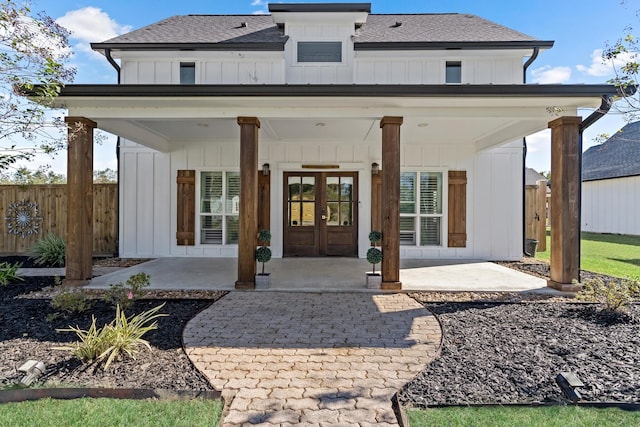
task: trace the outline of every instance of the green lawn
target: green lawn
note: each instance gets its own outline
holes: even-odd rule
[[[132,427],[165,426],[169,427],[178,426],[190,427],[197,426],[214,426],[218,425],[223,405],[221,401],[204,400],[174,401],[128,400],[102,398],[98,399],[85,398],[73,400],[61,400],[45,399],[29,402],[0,404],[0,426],[7,426],[16,427],[20,426],[57,427],[61,426],[70,427],[74,426],[83,427],[110,427],[121,426]]]
[[[557,406],[536,408],[524,407],[455,407],[439,409],[413,410],[407,410],[409,423],[412,427],[425,426],[483,426],[554,427],[599,426],[615,427],[620,426],[640,426],[640,412],[634,412],[626,411],[615,408],[593,408]]]
[[[581,241],[581,268],[590,271],[618,277],[636,277],[640,276],[640,236],[588,233],[583,231]],[[536,253],[536,258],[545,260],[549,260],[550,256],[550,232],[547,230],[547,251]]]

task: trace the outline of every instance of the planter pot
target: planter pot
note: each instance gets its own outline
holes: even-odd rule
[[[370,289],[379,289],[381,288],[382,278],[381,274],[375,273],[366,273],[366,280],[367,288]]]
[[[255,288],[258,289],[268,289],[270,285],[270,273],[267,273],[263,274],[256,274],[255,277]]]

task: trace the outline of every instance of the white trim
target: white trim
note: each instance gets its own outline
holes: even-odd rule
[[[240,169],[219,167],[199,167],[194,169],[196,172],[196,183],[195,188],[196,194],[195,201],[195,230],[194,243],[193,247],[202,248],[220,248],[221,250],[225,248],[236,248],[237,251],[238,244],[229,244],[225,243],[221,244],[201,243],[201,201],[201,172],[223,172],[222,183],[223,199],[226,193],[226,172],[234,172],[241,173]],[[223,207],[222,236],[223,242],[226,242],[226,222],[224,218],[226,215],[226,208],[223,201]]]
[[[449,170],[456,170],[451,168],[417,167],[401,167],[400,173],[407,172],[412,172],[417,173],[428,172],[441,173],[442,179],[442,213],[440,216],[436,215],[422,215],[417,213],[413,216],[414,218],[425,217],[437,217],[441,218],[440,245],[420,245],[417,236],[415,245],[402,245],[402,248],[411,249],[411,248],[433,250],[447,249],[448,233],[448,174]],[[419,175],[416,182],[416,186],[419,186]],[[416,204],[419,204],[419,200],[416,200]],[[402,219],[403,215],[399,214]]]

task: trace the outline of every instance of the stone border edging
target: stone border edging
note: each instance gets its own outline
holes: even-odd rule
[[[82,398],[86,397],[95,398],[107,398],[140,400],[145,399],[174,400],[189,400],[199,398],[210,400],[222,399],[221,393],[217,391],[202,390],[202,391],[179,390],[157,389],[136,389],[84,388],[27,388],[23,389],[18,389],[0,390],[0,403],[12,403],[37,400],[45,398],[61,399],[65,400]]]

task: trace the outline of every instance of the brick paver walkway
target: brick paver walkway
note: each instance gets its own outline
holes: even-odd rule
[[[192,319],[185,328],[184,342],[187,353],[196,366],[204,373],[215,388],[223,392],[229,409],[222,426],[251,425],[320,425],[387,426],[398,425],[391,404],[392,395],[426,366],[434,357],[441,341],[441,331],[436,318],[414,300],[403,294],[325,293],[232,292]]]

